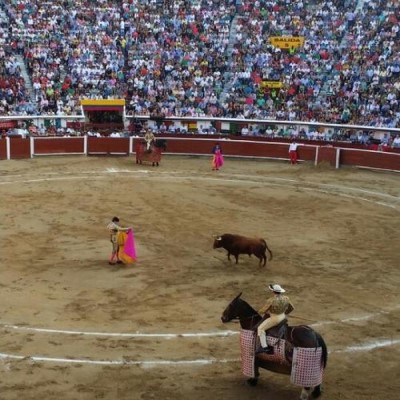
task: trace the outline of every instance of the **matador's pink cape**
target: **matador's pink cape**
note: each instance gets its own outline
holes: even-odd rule
[[[134,234],[132,229],[130,229],[127,234],[127,236],[124,248],[125,254],[134,259],[135,261],[137,257],[136,254],[136,249],[135,245]]]
[[[123,235],[123,245],[120,244],[119,254],[119,258],[124,264],[128,264],[133,263],[137,260],[136,250],[134,236],[133,231],[131,228],[127,233],[123,232],[120,232],[119,235]]]
[[[224,158],[220,150],[216,150],[212,160],[212,167],[216,169],[219,169],[224,163]]]

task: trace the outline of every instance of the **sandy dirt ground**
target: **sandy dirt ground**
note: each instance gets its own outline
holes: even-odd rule
[[[222,171],[211,171],[210,158],[164,156],[159,167],[134,164],[134,157],[47,157],[0,163],[1,233],[0,399],[72,399],[191,400],[216,399],[241,400],[297,399],[301,388],[291,385],[289,377],[262,370],[257,387],[247,386],[240,367],[239,326],[237,322],[222,324],[220,317],[225,307],[238,293],[256,308],[262,306],[269,295],[267,284],[278,283],[285,287],[296,309],[289,323],[313,325],[325,338],[330,352],[323,385],[323,399],[359,400],[363,399],[398,400],[400,385],[399,227],[400,223],[400,175],[355,169],[334,170],[328,166],[292,165],[282,162],[227,159]],[[212,250],[213,235],[227,232],[265,238],[275,257],[264,268],[259,268],[257,259],[241,255],[238,266],[228,261],[224,250]],[[106,226],[114,215],[120,216],[121,224],[134,227],[138,257],[136,264],[123,266],[107,265],[111,246]]]

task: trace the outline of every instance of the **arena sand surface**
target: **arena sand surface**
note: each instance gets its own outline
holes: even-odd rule
[[[268,283],[277,282],[286,288],[296,308],[290,324],[312,323],[326,340],[330,353],[324,380],[323,399],[398,399],[400,387],[399,372],[400,347],[399,264],[400,175],[355,169],[334,170],[328,166],[299,165],[293,166],[280,162],[227,159],[222,171],[212,172],[209,158],[165,156],[159,168],[134,164],[134,158],[50,157],[1,162],[0,192],[2,231],[0,299],[1,303],[0,376],[0,399],[178,399],[286,400],[298,398],[301,389],[290,384],[289,377],[262,370],[258,387],[248,387],[241,373],[238,323],[221,324],[220,316],[225,307],[241,291],[243,298],[258,309],[270,294],[265,290]],[[213,235],[226,232],[265,237],[275,257],[265,268],[258,268],[258,259],[241,256],[239,265],[228,262],[224,250],[212,250]],[[138,256],[137,264],[126,266],[109,266],[107,260],[111,247],[106,226],[113,215],[119,216],[123,225],[134,226]],[[207,337],[174,335],[185,333],[211,333]],[[156,334],[149,337],[114,335],[135,333]],[[233,335],[211,336],[233,330]],[[99,333],[105,335],[79,334],[73,332]],[[171,339],[156,335],[170,333]],[[72,332],[51,332],[44,329]]]

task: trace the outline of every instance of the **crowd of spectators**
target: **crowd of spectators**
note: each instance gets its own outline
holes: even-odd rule
[[[400,127],[400,2],[395,0],[240,0],[16,0],[0,0],[0,115],[21,114],[81,114],[80,99],[123,98],[127,101],[126,112],[131,115],[156,114],[168,116],[203,116],[311,121],[393,127]],[[292,36],[305,39],[300,47],[278,48],[268,41],[271,36]],[[30,85],[21,76],[21,69],[16,60],[22,55],[29,75]],[[267,84],[271,81],[279,83],[278,88]],[[32,94],[26,88],[32,85]]]
[[[0,115],[8,115],[14,112],[24,112],[23,105],[29,104],[29,96],[27,92],[24,79],[21,76],[21,71],[20,67],[16,61],[15,57],[9,54],[6,54],[5,50],[0,41]]]
[[[234,84],[229,95],[237,111],[238,103],[242,103],[241,116],[246,117],[288,120],[318,121],[396,127],[400,119],[399,97],[400,91],[400,50],[399,17],[400,3],[393,1],[358,1],[335,0],[324,2],[303,1],[277,2],[249,1],[244,2],[245,12],[238,18],[236,43],[233,61]],[[305,37],[304,46],[287,50],[275,47],[264,38],[282,35]],[[280,81],[283,85],[282,89],[272,89],[261,86],[264,80]]]

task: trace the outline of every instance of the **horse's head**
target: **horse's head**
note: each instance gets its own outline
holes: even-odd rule
[[[242,294],[242,292],[232,300],[223,312],[221,318],[222,322],[225,323],[230,321],[239,317],[238,310],[238,304],[240,297]]]

